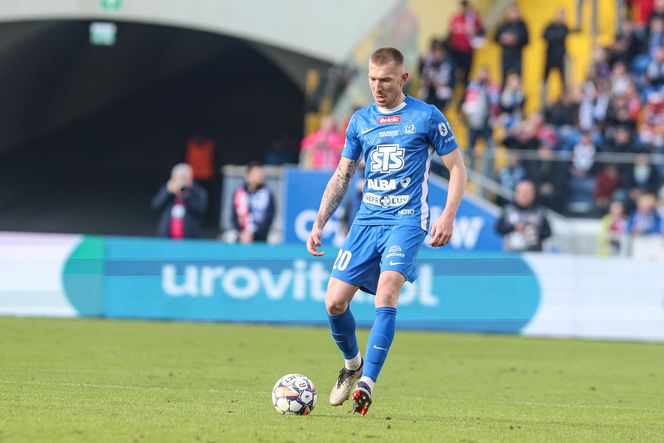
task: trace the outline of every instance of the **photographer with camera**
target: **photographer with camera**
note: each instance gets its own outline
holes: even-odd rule
[[[153,199],[151,205],[153,209],[161,212],[157,234],[160,236],[174,239],[193,238],[200,237],[201,223],[206,214],[208,205],[207,191],[194,183],[192,170],[191,166],[185,163],[180,163],[173,167],[170,178],[167,183],[163,185]]]

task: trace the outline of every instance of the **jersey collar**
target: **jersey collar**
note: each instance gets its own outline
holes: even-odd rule
[[[405,98],[400,104],[395,107],[390,109],[382,107],[376,105],[378,112],[382,114],[390,114],[395,113],[401,110],[407,105],[408,98],[407,94]]]

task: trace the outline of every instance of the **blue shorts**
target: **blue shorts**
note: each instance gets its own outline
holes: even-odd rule
[[[359,225],[353,224],[343,245],[336,257],[331,276],[350,284],[357,286],[364,291],[372,294],[376,293],[378,281],[381,272],[391,270],[401,273],[407,281],[412,282],[416,279],[417,274],[416,263],[416,257],[427,233],[418,226],[398,225]]]

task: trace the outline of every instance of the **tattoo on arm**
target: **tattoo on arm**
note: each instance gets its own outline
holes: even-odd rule
[[[351,160],[342,158],[333,176],[328,183],[322,198],[320,207],[316,219],[317,226],[322,229],[339,206],[345,194],[359,164],[360,160]]]

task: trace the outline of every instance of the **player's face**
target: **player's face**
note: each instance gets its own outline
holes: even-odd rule
[[[378,106],[390,109],[399,105],[404,98],[402,88],[408,77],[408,73],[404,72],[403,66],[392,62],[382,65],[376,65],[369,61],[369,83],[374,100]]]

